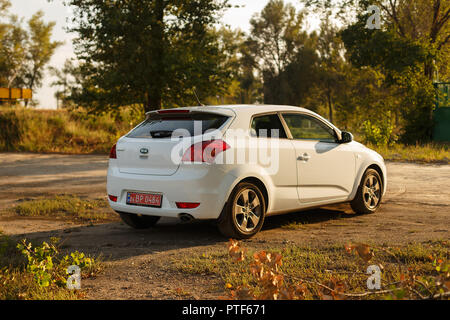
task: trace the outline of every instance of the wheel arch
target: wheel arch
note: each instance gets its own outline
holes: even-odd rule
[[[369,169],[375,169],[373,170],[377,171],[381,178],[382,182],[383,191],[384,189],[385,183],[385,179],[384,174],[381,168],[378,164],[371,164],[371,165],[367,167],[364,171],[365,172]]]
[[[365,164],[360,166],[358,172],[356,176],[355,182],[352,193],[351,194],[349,198],[350,201],[354,199],[357,193],[357,191],[361,183],[361,181],[365,173],[368,169],[373,169],[378,172],[382,180],[383,191],[383,195],[384,195],[386,191],[386,187],[387,179],[385,172],[385,167],[383,167],[383,163],[379,163],[371,161]]]
[[[236,180],[231,187],[228,192],[225,199],[224,207],[224,209],[227,204],[230,196],[237,185],[243,182],[247,182],[252,183],[259,187],[261,191],[263,194],[266,206],[266,212],[269,208],[269,200],[270,196],[269,191],[267,186],[267,182],[265,182],[260,178],[255,175],[248,175],[250,176],[241,177],[237,179]]]
[[[237,185],[243,182],[246,182],[254,184],[258,187],[259,187],[261,191],[263,194],[266,207],[266,211],[268,209],[269,205],[269,196],[268,191],[263,181],[255,177],[248,177],[239,181],[236,185]]]

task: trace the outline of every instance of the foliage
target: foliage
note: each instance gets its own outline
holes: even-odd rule
[[[365,121],[363,124],[363,134],[365,142],[372,144],[376,146],[393,146],[397,140],[397,136],[394,134],[394,130],[395,126],[392,120],[390,112],[389,113],[377,121],[373,123],[369,120]]]
[[[409,144],[413,144],[419,142],[425,142],[431,140],[434,122],[433,121],[433,112],[435,104],[436,91],[431,81],[423,75],[420,74],[412,76],[408,74],[401,79],[404,84],[406,94],[402,102],[401,112],[405,121],[402,138],[403,142]]]
[[[263,85],[264,103],[288,104],[299,105],[305,100],[307,93],[314,82],[317,64],[317,55],[314,49],[316,39],[315,35],[309,35],[304,29],[305,12],[297,12],[293,6],[281,0],[270,0],[261,13],[250,19],[251,31],[246,43],[250,50],[248,57],[252,60],[255,69],[261,78]]]
[[[71,0],[66,2],[74,8],[73,26],[70,30],[78,35],[75,42],[77,56],[81,63],[81,70],[83,77],[80,91],[73,96],[79,105],[95,110],[108,110],[122,106],[137,104],[143,105],[146,111],[171,106],[183,106],[197,103],[194,90],[202,98],[220,93],[229,76],[219,65],[224,56],[218,49],[217,39],[212,29],[219,14],[228,7],[227,0],[200,0],[194,1],[180,0],[176,1],[160,0],[129,1],[123,0],[108,2],[101,0]]]
[[[23,20],[14,15],[10,15],[6,12],[3,16],[9,18],[9,23],[0,23],[0,86],[7,87],[25,87],[33,90],[36,88],[41,87],[45,69],[55,51],[62,43],[50,40],[55,26],[55,22],[45,23],[43,20],[44,13],[38,10],[30,19],[27,23],[27,29],[22,26]]]
[[[31,243],[27,243],[23,239],[22,244],[18,244],[17,247],[27,259],[27,271],[31,273],[34,277],[39,286],[44,287],[48,287],[52,283],[57,281],[53,275],[54,270],[53,259],[57,254],[58,252],[56,248],[53,244],[49,245],[49,244],[43,241],[42,246],[33,248]]]
[[[98,260],[77,251],[62,256],[57,245],[59,238],[51,238],[49,243],[45,242],[39,245],[32,244],[24,239],[17,244],[8,237],[4,236],[0,233],[0,275],[0,299],[15,299],[46,300],[53,299],[60,300],[84,298],[85,293],[81,290],[68,290],[65,285],[69,276],[67,272],[67,266],[76,265],[80,267],[82,277],[85,278],[94,276],[102,270],[102,264]],[[11,261],[11,257],[20,253],[25,260],[17,260],[13,263],[7,264]]]
[[[67,278],[69,275],[67,272],[67,267],[74,265],[78,266],[82,270],[91,269],[95,264],[95,260],[92,258],[87,256],[83,253],[76,251],[62,257],[59,257],[59,251],[56,245],[60,240],[57,238],[52,238],[50,244],[44,241],[41,246],[33,246],[31,242],[28,242],[24,239],[17,245],[17,249],[26,257],[27,261],[26,270],[33,275],[35,280],[40,287],[48,287],[53,285],[62,286],[66,285]]]
[[[63,67],[59,69],[52,67],[49,68],[50,74],[57,79],[51,83],[51,87],[57,87],[58,89],[55,93],[55,97],[57,100],[57,109],[63,108],[64,109],[72,109],[76,108],[76,105],[71,98],[73,92],[78,89],[77,85],[82,81],[80,77],[82,76],[79,67],[73,63],[72,59],[67,59],[65,62]]]

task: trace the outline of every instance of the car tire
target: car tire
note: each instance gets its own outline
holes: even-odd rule
[[[123,222],[129,226],[135,229],[147,229],[154,226],[160,219],[160,217],[156,216],[148,216],[125,213],[118,212]]]
[[[352,208],[355,213],[362,214],[370,214],[375,213],[381,204],[383,191],[383,185],[382,180],[379,174],[376,170],[372,169],[368,169],[364,174],[361,181],[359,186],[357,192],[355,199],[350,203]]]
[[[265,218],[266,208],[266,202],[264,196],[259,187],[251,183],[245,182],[238,184],[232,192],[226,204],[218,221],[218,228],[223,235],[234,239],[247,239],[252,237],[261,230]]]

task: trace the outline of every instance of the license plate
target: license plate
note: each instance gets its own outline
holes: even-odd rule
[[[146,193],[134,193],[130,192],[128,193],[127,194],[127,204],[130,205],[141,206],[152,207],[156,207],[160,208],[162,204],[162,195],[160,194]]]

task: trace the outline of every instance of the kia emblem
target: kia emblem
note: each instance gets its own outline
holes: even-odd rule
[[[141,154],[148,154],[149,152],[150,151],[146,148],[141,148],[140,151]]]

